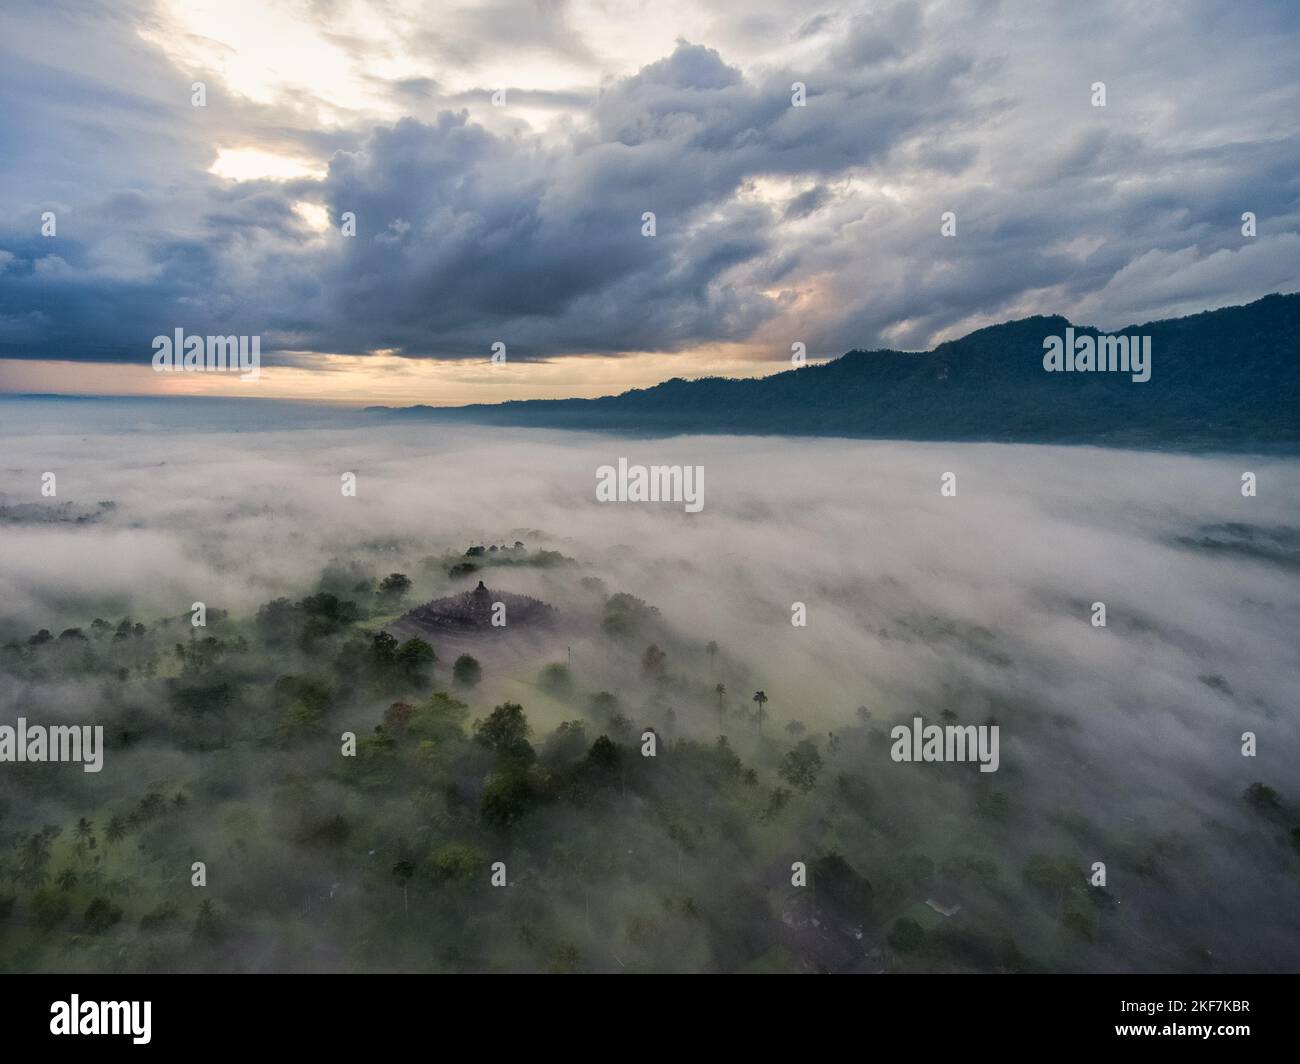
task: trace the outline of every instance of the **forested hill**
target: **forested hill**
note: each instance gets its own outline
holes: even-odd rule
[[[1114,444],[1118,445],[1295,449],[1300,443],[1300,296],[1274,294],[1250,304],[1115,330],[1117,334],[1151,337],[1151,377],[1142,383],[1121,372],[1046,372],[1043,366],[1045,337],[1063,336],[1070,323],[1060,316],[1038,316],[981,329],[928,352],[852,351],[833,361],[757,379],[673,379],[653,387],[595,399],[534,400],[456,408],[373,408],[390,417],[425,417],[507,425],[645,433],[727,433]],[[1076,335],[1099,335],[1093,327],[1075,326]]]

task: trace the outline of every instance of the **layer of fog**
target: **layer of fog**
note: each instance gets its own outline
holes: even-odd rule
[[[284,415],[269,405],[251,418],[241,405],[205,407],[203,427],[161,405],[148,413],[33,404],[5,418],[0,504],[41,504],[41,473],[57,474],[57,501],[90,510],[106,499],[116,508],[91,522],[0,523],[0,636],[89,624],[86,602],[112,621],[128,611],[139,621],[184,614],[193,602],[244,613],[276,595],[303,596],[329,563],[359,561],[376,572],[413,571],[421,556],[519,538],[577,559],[576,571],[493,570],[491,584],[578,610],[577,576],[594,575],[655,605],[685,646],[718,641],[724,657],[768,694],[773,717],[797,716],[822,733],[849,723],[862,704],[883,724],[953,709],[963,721],[1002,721],[1002,770],[1045,810],[1067,810],[1091,824],[1099,844],[1078,861],[1107,860],[1106,839],[1177,831],[1197,840],[1199,878],[1175,891],[1238,946],[1237,966],[1296,967],[1300,940],[1294,873],[1245,842],[1256,830],[1239,795],[1251,780],[1269,781],[1291,802],[1300,797],[1300,736],[1296,716],[1300,590],[1294,570],[1249,557],[1198,551],[1176,541],[1226,523],[1293,529],[1300,524],[1300,464],[1273,458],[1187,456],[1073,448],[710,437],[625,440],[605,436],[377,422],[356,413]],[[595,498],[596,468],[624,456],[634,463],[704,466],[705,508],[694,515],[678,504],[600,504]],[[0,689],[0,720],[33,713],[30,690]],[[596,646],[577,643],[573,657],[616,690]],[[686,731],[710,734],[707,706],[679,708]],[[1052,848],[1045,819],[1041,839],[1023,838],[1024,852]],[[1241,756],[1241,734],[1258,734],[1259,757]],[[1093,628],[1090,605],[1105,602],[1109,626]],[[1258,497],[1242,497],[1244,470],[1258,475]],[[940,496],[942,473],[956,473],[957,497]],[[357,498],[339,491],[343,472],[358,475]],[[807,604],[807,628],[790,625],[794,602]]]

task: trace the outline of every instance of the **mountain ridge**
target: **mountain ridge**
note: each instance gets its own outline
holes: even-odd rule
[[[383,415],[494,424],[646,434],[720,433],[928,440],[1089,443],[1128,446],[1300,448],[1300,294],[1272,294],[1248,304],[1127,326],[1110,332],[1071,323],[1062,315],[1040,315],[987,326],[922,352],[854,349],[835,359],[757,378],[674,378],[643,388],[591,399],[534,399],[459,407],[367,407]],[[1151,336],[1151,380],[1138,383],[1122,372],[1047,372],[1043,367],[1044,339],[1073,327],[1076,336]]]

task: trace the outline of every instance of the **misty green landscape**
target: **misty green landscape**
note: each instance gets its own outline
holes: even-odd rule
[[[0,967],[7,971],[1037,972],[1286,970],[1300,953],[1300,790],[1294,770],[1296,572],[1295,464],[1259,459],[1266,498],[1244,501],[1236,489],[1241,461],[1060,448],[679,439],[650,446],[704,455],[712,494],[704,512],[598,505],[590,493],[597,458],[648,444],[560,434],[450,436],[419,426],[386,430],[292,421],[228,431],[235,405],[136,431],[63,431],[64,405],[34,403],[10,414],[48,424],[40,461],[16,445],[6,488],[52,464],[67,470],[68,499],[3,499],[2,719],[103,725],[103,766],[9,762],[0,767]],[[890,728],[913,719],[1001,727],[1000,767],[893,761]],[[940,498],[938,473],[957,465],[964,480],[957,500]],[[361,468],[359,499],[339,498],[337,469]],[[1108,600],[1109,628],[1088,624],[1093,598]],[[808,628],[791,627],[792,601],[808,606]],[[1258,734],[1259,756],[1242,757],[1244,730]],[[197,468],[214,491],[186,492]],[[497,602],[509,616],[499,628],[486,619]],[[1188,489],[1222,481],[1216,498]]]

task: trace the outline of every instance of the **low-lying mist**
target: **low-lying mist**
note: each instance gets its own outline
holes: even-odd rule
[[[175,628],[159,645],[186,640],[194,602],[236,624],[271,600],[351,588],[399,571],[413,580],[403,608],[476,587],[534,597],[554,606],[558,623],[509,655],[484,647],[482,683],[454,693],[481,720],[499,703],[521,703],[538,750],[564,720],[584,720],[587,744],[612,728],[591,696],[611,692],[630,726],[625,747],[636,760],[643,728],[711,749],[721,733],[754,776],[752,801],[707,807],[717,830],[694,837],[667,821],[668,796],[627,783],[609,806],[545,803],[477,848],[519,872],[509,902],[492,903],[486,863],[473,924],[483,947],[430,955],[429,968],[835,968],[824,953],[862,954],[865,971],[912,967],[1122,970],[1298,970],[1300,962],[1300,733],[1296,711],[1300,672],[1300,463],[1283,458],[1194,456],[1081,448],[720,437],[650,439],[381,422],[364,414],[242,404],[7,403],[0,474],[0,643],[123,619]],[[413,817],[403,837],[355,829],[341,857],[280,849],[276,862],[297,861],[300,895],[229,837],[233,818],[271,836],[286,772],[326,807],[352,808],[335,771],[340,731],[371,732],[393,699],[376,694],[333,705],[317,745],[269,746],[265,764],[239,747],[168,742],[154,729],[144,743],[108,750],[102,774],[53,765],[40,780],[0,763],[0,844],[10,853],[32,832],[137,798],[145,780],[189,790],[188,828],[240,946],[233,969],[408,968],[400,947],[352,950],[362,917],[283,930],[284,910],[311,912],[364,893],[362,865],[415,845],[441,853],[458,838],[455,808]],[[51,660],[0,673],[0,721],[102,722],[118,712],[167,721],[160,677],[109,697],[101,680]],[[835,853],[873,886],[880,921],[826,943],[789,906],[791,862],[822,862]],[[966,765],[894,763],[887,733],[916,716],[1000,727],[1000,768],[982,776]],[[703,467],[704,505],[597,502],[597,468],[628,462]],[[999,947],[914,951],[890,927],[949,895],[963,900],[960,914],[935,916],[929,935],[985,936]],[[473,545],[557,552],[556,564],[490,564],[458,577],[444,563]],[[825,764],[817,784],[772,804],[784,756],[809,739]],[[1104,899],[1076,920],[1069,886],[1054,885],[1042,855],[1088,877],[1105,863]],[[656,609],[642,638],[610,639],[608,598],[623,592]],[[418,870],[383,902],[397,925],[435,907]],[[594,872],[564,873],[566,849],[648,860]],[[458,762],[454,784],[473,796],[493,767]],[[55,964],[31,944],[0,955],[7,968]],[[493,921],[546,929],[546,963],[525,931],[506,936]],[[422,698],[449,685],[449,655],[430,637],[440,661]],[[953,857],[971,854],[997,871],[963,881]],[[285,646],[283,673],[307,670],[298,647]],[[646,943],[643,908],[662,926],[662,946]],[[569,664],[563,684],[537,679],[547,663]],[[752,720],[755,691],[766,693],[767,722]],[[643,656],[652,641],[667,659],[652,669]],[[1257,495],[1242,495],[1242,473],[1256,474]],[[43,473],[55,474],[55,497],[41,496]],[[1243,732],[1256,736],[1256,756],[1243,756]],[[955,474],[955,496],[940,494],[944,473]],[[673,929],[704,919],[708,935]],[[185,857],[177,896],[191,889]],[[164,875],[156,861],[131,874]]]

